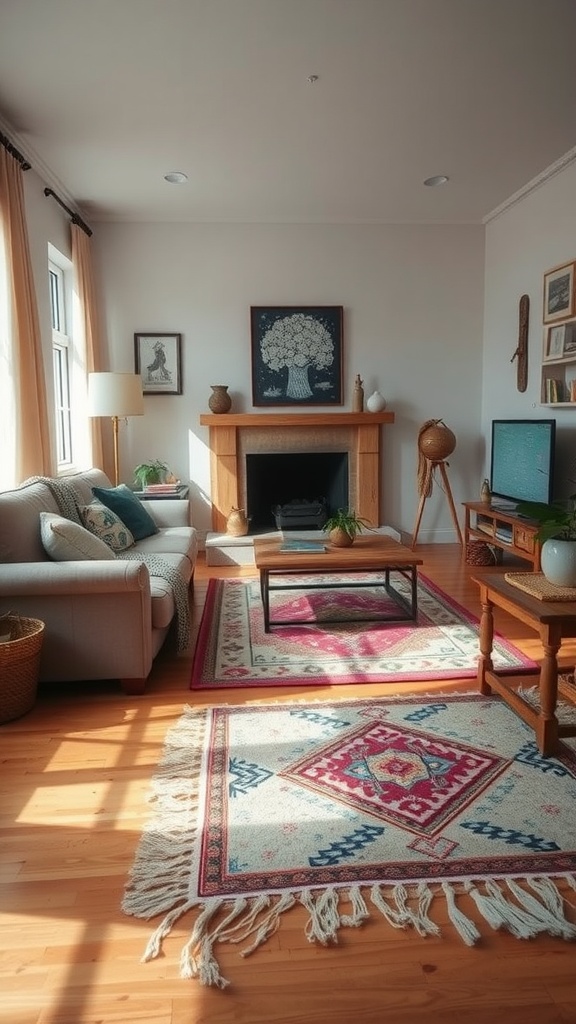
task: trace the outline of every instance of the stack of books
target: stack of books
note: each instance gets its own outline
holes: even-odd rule
[[[179,481],[175,483],[165,483],[149,484],[144,488],[145,492],[150,493],[167,494],[172,493],[177,494],[181,485]]]

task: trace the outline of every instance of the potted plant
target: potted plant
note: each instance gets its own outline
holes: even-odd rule
[[[162,483],[165,479],[165,474],[170,471],[166,463],[160,460],[153,460],[151,461],[142,463],[137,466],[134,471],[135,480],[142,491],[150,484]]]
[[[328,533],[330,541],[334,546],[346,547],[351,545],[358,534],[365,528],[370,529],[369,524],[363,519],[357,516],[354,510],[337,509],[337,512],[328,518],[323,527],[324,532]]]
[[[522,502],[517,505],[517,513],[541,524],[536,536],[542,542],[541,557],[542,572],[551,583],[561,587],[576,587],[576,493],[567,499],[554,501],[550,504]]]

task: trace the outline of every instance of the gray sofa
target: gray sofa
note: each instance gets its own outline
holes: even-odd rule
[[[189,522],[189,501],[162,498],[143,503],[158,527],[158,532],[135,542],[126,555],[105,559],[55,561],[45,552],[40,533],[40,512],[63,514],[55,494],[47,481],[32,479],[14,490],[0,492],[0,614],[10,612],[42,620],[46,626],[40,666],[40,681],[119,679],[126,693],[144,693],[147,676],[178,611],[174,591],[170,581],[175,566],[187,589],[193,579],[198,547],[197,531]],[[101,470],[94,469],[66,478],[80,504],[89,505],[93,500],[92,487],[112,488],[111,482]],[[161,568],[168,564],[169,572],[157,574],[158,560],[149,556],[160,556]]]

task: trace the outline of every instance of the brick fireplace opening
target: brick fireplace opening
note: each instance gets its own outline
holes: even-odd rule
[[[208,427],[211,456],[211,494],[213,531],[225,533],[227,518],[232,507],[248,508],[248,493],[246,456],[252,454],[343,453],[347,455],[348,481],[347,504],[373,526],[380,526],[380,497],[383,468],[383,454],[381,444],[381,426],[394,423],[394,413],[386,411],[380,413],[257,413],[201,414],[200,424]]]

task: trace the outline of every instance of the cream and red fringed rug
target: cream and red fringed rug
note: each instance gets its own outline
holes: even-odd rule
[[[305,932],[310,942],[335,943],[342,928],[359,926],[368,917],[382,915],[393,928],[411,928],[422,937],[439,935],[434,908],[442,901],[454,930],[471,946],[487,928],[506,929],[519,938],[532,938],[543,932],[562,939],[576,938],[576,754],[570,746],[551,759],[540,756],[531,729],[498,698],[471,694],[438,695],[414,696],[186,709],[169,734],[152,789],[155,810],[141,840],[122,904],[125,913],[158,921],[142,959],[157,957],[174,924],[183,917],[190,922],[190,936],[180,954],[180,974],[210,985],[226,986],[217,961],[219,943],[237,943],[241,957],[250,954],[282,925],[282,916],[301,903],[309,914]]]
[[[234,687],[355,684],[381,682],[476,677],[479,651],[479,620],[420,573],[418,589],[418,624],[368,621],[393,603],[380,586],[307,590],[302,576],[303,590],[270,592],[272,619],[316,619],[316,623],[276,627],[265,634],[258,578],[210,580],[192,667],[191,689],[218,689]],[[537,666],[512,644],[498,635],[494,642],[493,660],[497,671],[534,671]],[[396,574],[393,584],[409,598],[409,582]],[[330,622],[344,612],[352,622]],[[357,573],[358,581],[372,581],[373,577]]]

